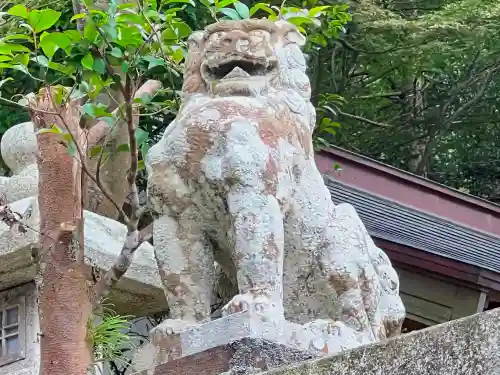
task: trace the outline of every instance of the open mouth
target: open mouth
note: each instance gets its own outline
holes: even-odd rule
[[[231,59],[219,63],[211,67],[206,66],[206,71],[211,80],[215,80],[219,81],[223,80],[254,77],[261,77],[269,75],[276,71],[277,63],[272,61],[237,59]]]

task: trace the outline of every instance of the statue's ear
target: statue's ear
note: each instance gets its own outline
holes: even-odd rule
[[[283,34],[282,33],[286,45],[287,44],[296,44],[300,47],[304,46],[306,42],[305,36],[300,33],[296,26],[284,20],[276,21],[276,24],[279,28]]]
[[[289,31],[285,36],[285,38],[289,43],[293,43],[296,44],[301,47],[305,46],[306,40],[305,36],[300,33],[297,29]]]
[[[202,48],[205,39],[205,35],[203,31],[194,31],[190,36],[187,41],[189,53],[191,51],[196,51]]]

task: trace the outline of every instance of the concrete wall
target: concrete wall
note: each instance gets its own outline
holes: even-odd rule
[[[400,281],[400,294],[407,312],[407,317],[411,319],[427,325],[432,325],[444,323],[453,320],[472,315],[478,312],[478,306],[480,302],[481,295],[480,291],[465,287],[443,280],[426,275],[423,275],[403,269],[396,268]]]
[[[379,344],[370,345],[346,352],[340,355],[307,362],[297,365],[277,369],[265,372],[264,375],[500,375],[500,308],[484,313],[478,314],[398,337]]]

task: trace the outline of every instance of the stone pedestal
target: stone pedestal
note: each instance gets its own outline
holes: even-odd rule
[[[280,366],[323,356],[328,353],[324,337],[320,334],[314,333],[306,326],[289,322],[277,324],[265,321],[247,311],[228,316],[188,329],[177,334],[168,335],[158,330],[151,332],[151,342],[138,349],[133,361],[133,368],[141,375],[165,375],[169,374],[184,375],[202,374],[207,375],[218,375],[224,373],[234,375],[245,375]]]

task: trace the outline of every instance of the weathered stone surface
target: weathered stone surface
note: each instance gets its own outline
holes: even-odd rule
[[[220,319],[187,329],[175,334],[165,332],[166,325],[156,327],[151,334],[151,342],[145,345],[138,350],[133,359],[133,369],[147,372],[153,369],[155,374],[167,373],[167,368],[171,371],[174,367],[183,373],[187,370],[180,365],[187,366],[198,361],[206,362],[206,356],[210,353],[219,353],[219,359],[224,357],[224,361],[218,361],[209,365],[214,370],[210,373],[215,375],[223,370],[228,371],[232,374],[246,374],[257,369],[263,370],[328,354],[328,348],[325,342],[325,336],[312,334],[303,326],[295,323],[285,322],[278,326],[273,322],[262,321],[260,317],[246,311],[226,316]],[[204,374],[208,374],[205,369]]]
[[[383,342],[365,346],[334,356],[265,372],[261,375],[396,375],[500,375],[500,308],[489,312],[475,315],[404,335]]]
[[[338,351],[398,335],[404,315],[404,308],[398,294],[399,280],[386,255],[374,244],[352,206],[347,205],[335,206],[315,164],[312,137],[315,124],[315,112],[310,100],[311,89],[306,73],[306,64],[301,48],[305,40],[293,25],[283,21],[245,20],[216,23],[191,36],[184,79],[183,102],[177,117],[147,155],[148,196],[158,217],[154,224],[155,251],[165,292],[171,311],[171,319],[161,324],[169,335],[210,320],[210,296],[214,281],[214,259],[236,287],[236,293],[223,309],[223,316],[247,310],[277,324],[287,319],[302,324],[312,335],[329,335],[328,352]]]
[[[28,197],[38,196],[38,171],[36,158],[37,148],[37,143],[32,122],[26,122],[14,126],[6,131],[1,140],[0,149],[4,162],[10,169],[12,173],[12,177],[6,177],[0,176],[0,192],[9,203]]]
[[[281,347],[288,353],[295,353],[297,358],[326,355],[328,351],[325,340],[326,336],[312,334],[308,329],[299,324],[283,321],[278,326],[275,322],[263,321],[260,316],[253,314],[249,311],[245,311],[226,316],[213,321],[182,330],[178,333],[171,333],[171,324],[162,324],[154,328],[150,334],[150,343],[146,344],[138,350],[134,357],[133,364],[134,369],[139,370],[149,369],[156,365],[199,354],[215,348],[222,348],[230,344],[232,351],[239,352],[238,356],[231,356],[237,364],[238,358],[243,359],[245,350],[236,343],[246,342],[245,347],[259,348],[261,352],[266,345],[248,345],[250,339],[252,343],[266,342],[272,344],[274,348]],[[270,364],[274,360],[267,355]],[[278,353],[274,358],[280,358]]]
[[[13,211],[19,213],[28,228],[25,234],[20,232],[15,227],[11,228],[0,222],[0,272],[3,276],[0,280],[0,289],[16,285],[33,280],[35,275],[35,266],[32,260],[32,247],[38,244],[39,213],[37,199],[33,197],[16,201],[9,206]],[[153,246],[146,242],[137,251],[133,263],[112,293],[110,302],[116,305],[117,309],[125,313],[142,314],[163,311],[168,308],[161,287],[161,283],[153,253]],[[112,265],[120,252],[126,235],[126,227],[117,221],[89,212],[85,211],[84,233],[86,262],[106,270]]]
[[[10,177],[0,177],[0,194],[3,194],[12,211],[18,213],[28,231],[21,232],[15,227],[11,228],[0,222],[0,272],[3,276],[0,280],[0,289],[34,280],[35,270],[31,255],[32,247],[38,244],[40,219],[37,199],[38,189],[38,169],[36,163],[37,144],[32,122],[26,122],[10,128],[4,135],[1,142],[1,151],[3,159],[14,175]],[[132,264],[111,295],[111,301],[119,311],[137,314],[164,311],[168,308],[161,287],[161,283],[152,247],[149,243],[144,243],[137,251]],[[84,211],[85,225],[85,254],[87,262],[106,270],[113,264],[120,252],[126,235],[126,226],[116,221],[89,211]]]

